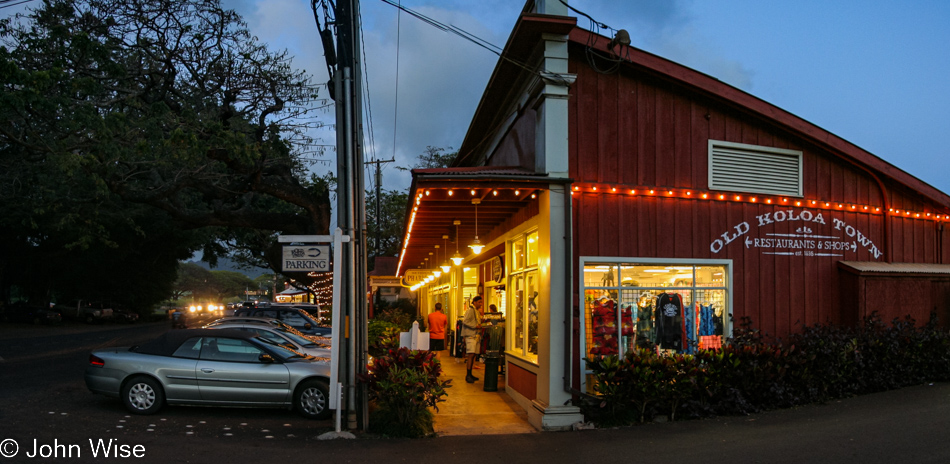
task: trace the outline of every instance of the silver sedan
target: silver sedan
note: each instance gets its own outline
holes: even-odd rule
[[[312,419],[326,419],[330,414],[328,404],[330,368],[327,360],[311,357],[272,343],[251,333],[237,330],[186,329],[171,331],[150,342],[133,347],[101,349],[91,352],[85,374],[86,385],[92,392],[121,399],[129,411],[136,414],[155,414],[166,404],[283,407],[296,409],[303,416]]]
[[[311,356],[328,358],[331,356],[329,344],[317,342],[297,332],[269,325],[265,322],[245,321],[228,322],[226,318],[224,322],[212,323],[205,327],[212,329],[232,329],[245,331],[253,333],[268,341]]]

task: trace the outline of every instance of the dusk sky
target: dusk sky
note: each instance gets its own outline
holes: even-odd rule
[[[628,29],[634,46],[701,71],[788,111],[855,144],[945,192],[950,192],[950,148],[941,142],[950,132],[950,55],[946,48],[950,41],[950,1],[798,1],[794,2],[654,0],[642,1],[598,0],[572,0],[570,5],[614,29]],[[375,148],[367,150],[367,158],[389,159],[394,155],[399,165],[411,165],[426,146],[459,147],[498,56],[456,36],[434,28],[379,0],[361,2]],[[323,81],[327,77],[308,2],[296,0],[236,0],[225,2],[244,13],[255,32],[264,40],[291,50],[299,64]],[[524,4],[522,0],[402,0],[403,5],[444,23],[455,25],[496,45],[503,47]],[[384,172],[384,189],[406,189],[410,177],[389,164]],[[578,25],[590,29],[590,20],[580,17]],[[399,69],[396,86],[397,20]],[[394,134],[394,113],[399,117]]]
[[[788,2],[696,0],[571,0],[570,5],[612,28],[629,30],[633,46],[706,73],[813,123],[878,156],[943,191],[950,192],[950,148],[941,142],[950,132],[950,51],[950,1],[802,1]],[[459,147],[498,56],[454,35],[436,29],[379,0],[361,1],[372,131],[366,159],[396,159],[399,166],[410,166],[426,146]],[[308,0],[224,0],[223,4],[243,14],[253,33],[276,48],[287,48],[295,58],[295,65],[308,71],[318,83],[327,81],[325,63]],[[504,45],[525,2],[520,0],[401,0],[403,5],[444,23],[451,24],[500,47]],[[408,188],[409,174],[395,169],[393,162],[384,169],[384,189]],[[36,2],[0,11],[3,18]],[[321,143],[333,144],[333,133],[328,131]],[[581,16],[577,24],[590,29],[591,23]],[[325,155],[328,162],[336,158],[332,151]]]

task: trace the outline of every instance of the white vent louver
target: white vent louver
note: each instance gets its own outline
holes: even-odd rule
[[[717,190],[802,197],[802,151],[710,140],[709,145],[709,189]]]

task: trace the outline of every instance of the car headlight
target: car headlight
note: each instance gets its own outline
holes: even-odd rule
[[[189,308],[189,312],[195,312],[197,310],[196,306],[190,306]]]

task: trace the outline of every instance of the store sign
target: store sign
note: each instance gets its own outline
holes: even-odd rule
[[[783,222],[797,222],[802,223],[790,234],[766,233],[756,237],[751,232],[753,226],[746,222],[739,223],[711,243],[710,250],[714,253],[718,253],[731,243],[738,240],[748,249],[761,249],[762,254],[796,256],[845,256],[845,253],[857,253],[858,249],[866,249],[876,260],[883,254],[864,233],[841,219],[831,218],[832,225],[835,235],[819,235],[814,232],[815,224],[828,225],[821,212],[815,213],[808,210],[787,209],[756,216],[756,221],[752,222],[756,228]]]
[[[491,259],[491,270],[492,280],[496,282],[501,282],[505,275],[504,272],[504,262],[500,256],[497,256]]]
[[[407,269],[403,278],[403,285],[407,286],[411,286],[421,282],[435,271],[431,269],[409,269],[408,271]]]
[[[302,246],[283,246],[282,251],[282,272],[290,272],[329,271],[330,249],[329,245],[304,245]]]

